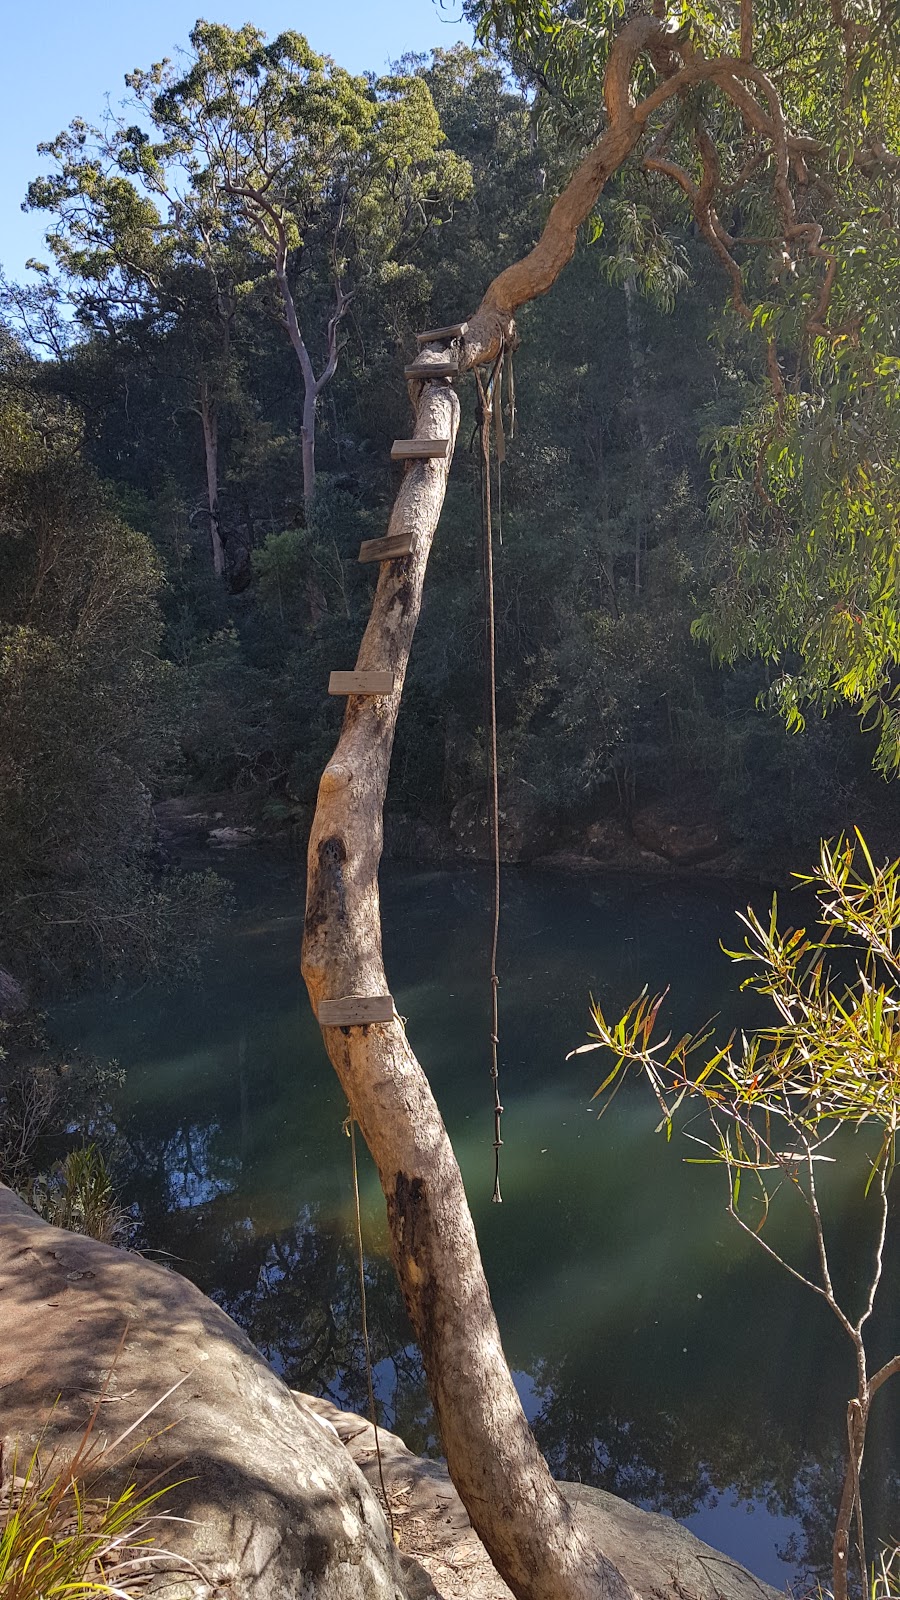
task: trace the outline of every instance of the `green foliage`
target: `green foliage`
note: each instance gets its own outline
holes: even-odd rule
[[[99,1139],[108,1150],[114,1143],[109,1094],[121,1083],[121,1074],[115,1063],[102,1063],[88,1057],[62,1055],[49,1039],[41,1016],[28,1010],[21,1017],[0,1023],[0,1181],[31,1198],[32,1185],[42,1169],[75,1141],[88,1145]]]
[[[868,1160],[868,1185],[880,1174],[887,1183],[893,1170],[900,1109],[897,1057],[900,1052],[900,953],[895,946],[900,920],[900,861],[877,869],[861,836],[862,871],[852,843],[822,844],[819,867],[797,880],[814,888],[819,902],[820,937],[810,936],[804,928],[780,931],[776,896],[765,921],[751,907],[741,919],[748,931],[743,949],[727,954],[755,969],[742,985],[771,1000],[781,1021],[751,1034],[734,1034],[697,1069],[690,1060],[710,1041],[710,1031],[652,1044],[653,1032],[665,996],[642,996],[615,1025],[595,1006],[598,1043],[584,1048],[613,1050],[617,1063],[597,1094],[608,1095],[628,1062],[644,1068],[670,1134],[677,1109],[691,1099],[705,1106],[712,1131],[711,1141],[691,1134],[727,1172],[735,1213],[739,1214],[740,1174],[749,1170],[755,1179],[747,1198],[757,1232],[764,1225],[774,1193],[788,1181],[800,1193],[805,1182],[815,1186],[813,1163],[821,1158],[837,1127],[850,1126],[876,1135]],[[854,974],[848,982],[828,960],[833,952]]]
[[[876,765],[890,775],[900,766],[900,715],[896,706],[897,612],[893,551],[897,542],[897,338],[900,307],[898,27],[894,11],[859,0],[838,8],[823,1],[791,13],[773,0],[756,0],[752,10],[754,68],[767,75],[747,80],[808,143],[802,161],[793,153],[781,182],[773,180],[774,153],[765,154],[727,96],[712,82],[683,92],[674,118],[667,103],[648,124],[650,139],[616,181],[623,194],[602,204],[595,228],[607,221],[618,227],[617,245],[606,265],[620,280],[631,274],[667,301],[682,264],[660,221],[696,182],[701,158],[715,206],[712,245],[729,270],[741,362],[753,376],[753,391],[741,420],[716,436],[713,516],[719,544],[716,579],[696,628],[722,661],[757,655],[778,670],[765,698],[798,731],[808,707],[823,714],[844,703],[857,707],[864,726],[878,733]],[[536,113],[576,155],[595,139],[604,72],[627,12],[619,0],[582,0],[575,8],[545,0],[471,0],[466,9],[483,38],[502,47],[536,91]],[[745,12],[706,3],[680,7],[672,43],[686,45],[690,59],[736,58],[742,45],[736,31]],[[643,96],[658,79],[657,68],[640,59],[629,73],[634,92]],[[774,393],[761,369],[765,355]]]
[[[40,1175],[33,1182],[28,1197],[32,1207],[49,1223],[108,1243],[115,1243],[127,1233],[127,1215],[118,1204],[109,1172],[97,1145],[90,1143],[73,1150],[48,1173]]]
[[[11,1478],[0,1499],[0,1584],[7,1600],[47,1600],[59,1596],[130,1596],[141,1589],[143,1573],[151,1569],[147,1537],[165,1489],[139,1499],[132,1484],[113,1499],[86,1498],[77,1476],[63,1468],[55,1478],[42,1478],[36,1457],[29,1462],[24,1476]]]
[[[327,240],[335,276],[369,274],[411,241],[429,216],[468,191],[469,179],[465,166],[452,151],[441,151],[442,135],[428,89],[421,78],[392,77],[375,81],[349,75],[328,58],[315,54],[301,35],[288,31],[267,44],[263,33],[249,25],[237,30],[201,21],[191,33],[192,60],[181,76],[166,63],[128,77],[129,86],[163,137],[157,145],[131,129],[130,160],[140,175],[153,181],[163,162],[178,160],[199,203],[207,205],[228,225],[242,218],[249,229],[251,249],[270,262],[274,246],[265,208],[248,204],[248,191],[259,189],[285,227],[287,250],[315,257]]]
[[[743,985],[772,1002],[778,1021],[753,1033],[737,1032],[713,1050],[711,1026],[676,1040],[654,1037],[665,995],[642,994],[615,1023],[594,1004],[595,1041],[580,1050],[606,1049],[615,1063],[596,1092],[605,1110],[633,1066],[647,1079],[663,1116],[659,1126],[670,1139],[678,1112],[692,1112],[684,1132],[701,1153],[686,1159],[720,1168],[725,1176],[728,1214],[767,1256],[824,1301],[852,1346],[857,1376],[856,1391],[846,1410],[847,1461],[833,1544],[832,1580],[834,1600],[846,1600],[852,1523],[863,1592],[869,1584],[859,1480],[871,1404],[880,1387],[900,1370],[900,1354],[870,1371],[866,1338],[884,1273],[889,1221],[889,1187],[894,1173],[900,1114],[900,860],[877,867],[861,835],[856,845],[842,838],[834,847],[823,843],[818,868],[797,878],[816,893],[820,934],[779,926],[776,897],[765,921],[750,908],[741,919],[747,931],[743,949],[726,953],[753,969]],[[825,1209],[829,1168],[864,1168],[869,1234],[849,1284],[831,1262]],[[785,1254],[773,1218],[791,1200],[798,1204],[809,1230],[814,1266]],[[880,1583],[890,1584],[893,1559],[883,1558]]]
[[[174,956],[176,964],[218,901],[209,879],[167,884],[153,869],[154,835],[150,790],[171,758],[175,703],[172,668],[158,655],[163,623],[157,601],[163,574],[149,541],[121,522],[81,457],[79,423],[71,410],[42,394],[14,354],[0,380],[0,841],[0,873],[4,887],[0,953],[13,969],[84,973],[96,964],[115,971],[136,963],[148,971]]]
[[[354,661],[372,578],[354,562],[359,539],[381,534],[395,481],[385,462],[391,438],[406,431],[408,402],[398,371],[416,328],[470,314],[497,270],[529,249],[572,162],[597,131],[597,76],[620,17],[617,7],[558,13],[519,6],[498,37],[508,58],[464,46],[396,63],[388,80],[353,78],[292,33],[269,42],[258,29],[199,25],[187,57],[131,77],[141,116],[127,110],[98,131],[72,130],[48,149],[54,170],[31,195],[53,215],[51,240],[86,334],[45,369],[46,380],[91,419],[83,448],[112,489],[121,518],[147,535],[164,570],[162,654],[169,659],[169,752],[177,739],[192,787],[252,790],[269,818],[310,803],[341,712],[322,692],[331,668]],[[797,70],[798,22],[764,16],[758,39],[794,121],[826,130],[831,211],[809,190],[842,260],[829,316],[857,330],[842,343],[802,336],[822,282],[822,262],[795,249],[790,270],[765,249],[740,257],[752,328],[723,313],[722,270],[693,232],[681,193],[628,167],[604,193],[587,237],[551,295],[522,311],[516,366],[519,424],[502,477],[502,545],[496,557],[502,767],[509,796],[528,797],[542,828],[577,848],[586,823],[663,795],[725,822],[745,860],[772,866],[856,820],[877,831],[887,803],[867,774],[876,722],[890,760],[894,658],[891,320],[898,305],[887,216],[893,181],[869,145],[874,177],[832,154],[836,139],[860,135],[856,103],[842,107],[827,20],[816,11],[809,28],[823,91],[811,96],[808,64]],[[461,385],[465,415],[407,685],[389,803],[443,825],[456,802],[476,802],[484,787],[478,489],[468,443],[471,398]],[[251,188],[274,153],[270,196],[285,234],[287,281],[317,373],[324,369],[337,272],[353,301],[340,320],[340,361],[317,410],[318,504],[304,505],[297,361],[284,332],[266,211],[227,191],[238,182],[211,146],[234,125],[236,162]],[[672,151],[690,159],[691,117],[706,116],[719,148],[722,184],[735,184],[746,163],[741,131],[711,90],[687,95]],[[721,215],[728,228],[762,237],[772,228],[771,173],[763,163]],[[210,497],[199,422],[203,408],[215,446],[219,522],[235,593],[209,573]],[[766,398],[764,356],[776,327],[787,389],[780,408]],[[732,47],[736,16],[696,15],[708,47]],[[841,708],[849,701],[864,715],[862,740]],[[156,220],[119,191],[122,182],[155,208]],[[338,171],[353,203],[335,204]]]
[[[107,1596],[127,1600],[142,1592],[160,1557],[173,1570],[190,1568],[157,1543],[167,1520],[162,1505],[170,1485],[141,1492],[133,1480],[113,1494],[105,1485],[104,1474],[125,1464],[122,1447],[139,1424],[134,1424],[103,1445],[97,1441],[95,1430],[108,1379],[72,1455],[64,1460],[56,1452],[45,1459],[38,1444],[21,1473],[15,1452],[8,1463],[0,1496],[0,1588],[5,1600],[49,1600],[62,1596]]]
[[[713,515],[723,534],[709,603],[695,627],[724,663],[756,653],[779,670],[766,695],[792,729],[802,729],[808,707],[824,715],[844,702],[856,707],[863,725],[877,733],[876,765],[886,776],[896,772],[900,762],[895,674],[900,658],[897,551],[900,460],[897,449],[896,374],[882,356],[848,350],[817,362],[813,392],[764,406],[718,436],[715,444]]]

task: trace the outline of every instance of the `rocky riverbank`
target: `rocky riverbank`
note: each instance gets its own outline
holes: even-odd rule
[[[501,814],[501,853],[506,862],[583,870],[628,870],[666,874],[683,871],[739,876],[761,871],[762,863],[751,858],[732,836],[724,819],[696,797],[650,800],[627,812],[616,810],[575,820],[560,821],[542,813],[522,786],[503,796]],[[256,791],[176,797],[158,802],[155,811],[161,846],[170,856],[205,846],[214,854],[257,843],[280,843],[303,853],[311,819],[311,808],[278,803]],[[470,796],[458,802],[444,818],[431,821],[388,810],[385,816],[384,850],[386,858],[441,865],[489,860],[491,851],[489,821],[483,797]]]

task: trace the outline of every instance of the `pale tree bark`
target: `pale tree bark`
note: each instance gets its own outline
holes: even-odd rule
[[[393,1260],[424,1362],[451,1477],[492,1560],[518,1600],[627,1600],[633,1593],[617,1569],[583,1538],[531,1435],[506,1363],[457,1162],[428,1082],[396,1013],[390,1023],[323,1028],[324,1043],[375,1162],[387,1203]],[[388,697],[349,696],[338,745],[322,776],[308,850],[307,902],[302,967],[314,1011],[324,999],[385,994],[378,881],[386,787],[403,683],[421,603],[426,566],[445,494],[449,460],[430,458],[409,466],[392,513],[388,533],[411,535],[411,554],[382,564],[356,670],[391,670],[395,687]],[[549,290],[574,253],[578,231],[609,178],[636,147],[652,114],[690,84],[711,79],[733,102],[753,129],[772,140],[780,159],[791,147],[774,91],[753,66],[729,59],[706,62],[689,52],[659,20],[641,15],[626,24],[613,48],[605,86],[608,127],[557,199],[535,249],[495,278],[467,329],[460,350],[460,371],[492,361],[515,337],[516,308]],[[416,438],[446,438],[455,441],[459,401],[446,378],[413,384]],[[646,51],[661,77],[658,87],[637,107],[630,96],[633,66]],[[446,351],[431,346],[422,359],[442,359]]]
[[[334,377],[340,353],[339,329],[352,301],[353,293],[344,291],[336,271],[334,308],[328,322],[326,336],[326,359],[318,376],[300,327],[297,309],[288,274],[288,236],[283,215],[278,206],[265,196],[264,188],[226,183],[225,191],[243,202],[253,223],[257,226],[272,251],[273,268],[284,314],[284,325],[301,371],[303,394],[301,429],[301,450],[304,502],[308,517],[314,501],[316,481],[315,451],[317,410],[320,395]]]
[[[304,389],[301,428],[301,442],[304,502],[308,519],[315,498],[316,480],[315,450],[318,403],[321,394],[334,376],[339,358],[339,328],[353,297],[343,292],[339,284],[335,289],[335,307],[328,322],[326,363],[318,377],[299,327],[295,304],[283,264],[280,269],[276,266],[276,275],[285,311],[285,320],[292,346],[300,366]]]
[[[375,1159],[387,1200],[394,1262],[430,1381],[441,1436],[454,1482],[499,1571],[516,1594],[538,1599],[627,1600],[632,1591],[600,1553],[588,1551],[530,1433],[503,1353],[458,1165],[425,1074],[411,1051],[401,1020],[386,1025],[325,1029],[329,1053],[364,1137]],[[448,463],[431,459],[408,472],[392,513],[388,534],[412,533],[415,552],[404,560],[383,564],[356,668],[393,670],[396,684],[390,697],[351,697],[338,747],[323,775],[310,843],[303,970],[314,1007],[324,997],[385,992],[377,877],[381,849],[383,805],[403,681],[421,601],[426,564],[444,496]],[[415,437],[456,439],[458,398],[446,383],[425,384],[417,405]]]
[[[206,376],[201,376],[198,387],[198,407],[203,435],[210,537],[214,571],[217,578],[225,575],[225,554],[220,525],[218,481],[218,408],[210,393],[210,387]]]

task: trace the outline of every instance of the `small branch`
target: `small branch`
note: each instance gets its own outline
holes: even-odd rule
[[[870,1400],[879,1389],[893,1376],[900,1371],[900,1355],[897,1355],[882,1366],[871,1378],[868,1385]]]
[[[328,321],[327,334],[327,349],[328,353],[325,367],[315,383],[315,391],[316,399],[330,381],[336,370],[340,352],[338,341],[338,332],[340,324],[349,309],[354,297],[354,290],[346,294],[337,282],[336,287],[336,307]]]
[[[743,62],[751,62],[753,49],[753,0],[741,0],[740,13],[740,57]]]
[[[880,1220],[878,1236],[875,1248],[875,1263],[866,1304],[857,1324],[859,1334],[872,1313],[877,1292],[883,1272],[883,1259],[887,1228],[889,1207],[884,1162],[879,1170]]]

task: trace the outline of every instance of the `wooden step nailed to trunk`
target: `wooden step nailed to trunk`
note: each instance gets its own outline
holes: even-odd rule
[[[335,671],[330,674],[328,689],[329,695],[337,696],[360,695],[387,695],[393,691],[395,681],[393,672],[383,671]]]
[[[425,331],[416,335],[417,342],[421,345],[433,342],[438,343],[462,338],[469,327],[467,320],[459,323]]]
[[[396,535],[390,535],[365,541],[361,545],[358,559],[361,563],[387,561],[408,556],[412,551],[412,534],[404,532]]]
[[[450,449],[450,439],[395,439],[391,449],[391,459],[446,459]]]
[[[406,380],[427,381],[437,378],[454,377],[458,375],[458,362],[454,358],[440,361],[426,361],[421,359],[403,369]]]
[[[394,1015],[394,1003],[391,994],[373,996],[348,996],[337,999],[319,1001],[317,1017],[320,1026],[362,1026],[374,1023],[390,1022]]]

